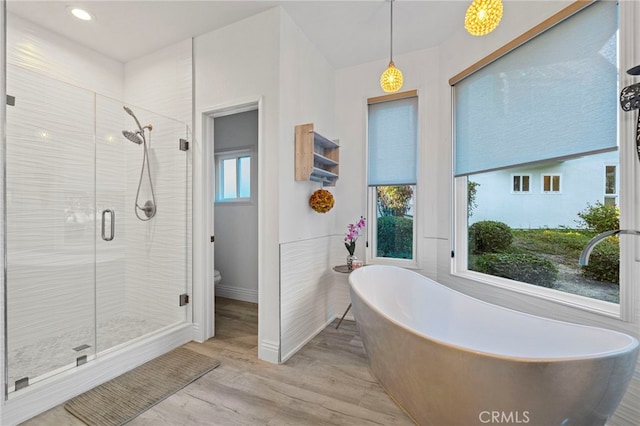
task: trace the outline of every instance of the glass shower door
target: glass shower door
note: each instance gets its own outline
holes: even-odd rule
[[[15,105],[7,106],[6,147],[7,227],[7,291],[6,306],[7,328],[7,383],[9,391],[18,390],[43,378],[76,366],[93,356],[95,349],[95,252],[94,93],[12,66],[7,66],[7,93],[15,98]]]
[[[188,292],[190,256],[190,174],[188,153],[180,150],[180,139],[186,138],[187,127],[178,121],[134,107],[131,113],[139,118],[143,130],[123,107],[123,103],[15,66],[9,66],[7,76],[8,93],[15,98],[15,105],[7,107],[7,146],[6,168],[7,204],[6,358],[7,386],[10,393],[99,357],[104,352],[185,322],[189,311],[182,296]],[[151,217],[146,216],[144,210],[151,202],[154,207]]]
[[[179,140],[186,137],[186,127],[183,123],[117,100],[98,95],[96,99],[96,234],[97,354],[184,321],[187,317],[187,306],[180,306],[180,295],[187,293],[188,253],[187,226],[189,222],[188,173],[187,153],[180,150]]]

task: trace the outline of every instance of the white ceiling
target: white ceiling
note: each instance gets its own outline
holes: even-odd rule
[[[273,7],[282,6],[285,10],[335,68],[340,68],[385,58],[389,55],[389,0],[329,1],[306,0],[302,1],[287,1],[151,0],[138,1],[104,0],[7,0],[8,11],[76,41],[123,63],[155,51],[170,44],[217,29]],[[436,46],[462,27],[466,9],[472,0],[397,0],[393,2],[394,14],[394,55],[410,51]],[[91,22],[80,21],[68,14],[67,5],[83,7],[97,18]]]

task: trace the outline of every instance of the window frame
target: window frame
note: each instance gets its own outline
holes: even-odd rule
[[[620,238],[620,296],[618,304],[480,273],[468,269],[468,255],[456,255],[456,253],[468,253],[467,194],[467,186],[468,176],[454,177],[452,169],[452,200],[451,253],[450,274],[454,276],[497,288],[531,296],[581,310],[624,321],[632,321],[636,307],[637,291],[633,287],[632,282],[637,269],[635,252],[638,242],[629,238]],[[618,111],[617,117],[619,162],[617,166],[617,197],[621,210],[621,227],[627,229],[637,229],[640,224],[640,219],[636,219],[638,208],[636,204],[636,193],[634,189],[635,145],[630,142],[635,141],[633,118]],[[452,111],[455,111],[455,84],[471,74],[496,60],[576,13],[591,5],[593,2],[575,2],[454,76],[448,81],[451,87]],[[632,2],[618,2],[618,62],[619,66],[618,83],[619,87],[635,83],[634,79],[624,74],[623,70],[635,65],[633,48],[634,35],[632,22],[625,17],[640,11]],[[452,135],[452,149],[455,154],[455,131]],[[455,115],[452,113],[452,125],[455,129]]]
[[[252,149],[237,149],[218,152],[214,154],[214,158],[216,170],[216,180],[214,197],[215,203],[226,204],[249,204],[253,202],[255,193],[254,182],[254,169],[255,154]],[[224,161],[232,159],[236,159],[236,184],[237,192],[239,193],[240,178],[239,169],[239,165],[240,159],[248,157],[250,162],[249,170],[250,172],[249,180],[250,188],[250,195],[248,197],[222,198],[224,182]]]
[[[620,164],[615,164],[606,163],[603,165],[604,173],[603,203],[606,205],[606,201],[608,198],[614,200],[614,204],[617,205],[619,204],[619,195],[620,191],[619,186],[619,176]],[[611,167],[615,167],[614,174],[614,187],[615,191],[612,193],[607,193],[607,168]]]
[[[510,193],[513,194],[518,195],[531,194],[532,178],[532,174],[524,173],[512,173],[510,176],[511,189]],[[514,179],[517,177],[521,178],[520,179],[520,187],[522,187],[522,178],[524,177],[528,177],[529,179],[528,188],[530,188],[526,191],[515,191],[513,187]]]
[[[367,187],[367,210],[368,218],[367,228],[366,255],[367,263],[397,266],[410,269],[418,269],[417,254],[417,241],[418,231],[417,233],[418,224],[416,219],[417,215],[417,203],[416,201],[418,189],[418,184],[414,185],[413,200],[413,209],[414,213],[413,218],[412,259],[406,259],[383,257],[377,256],[377,240],[376,236],[377,226],[377,201],[376,186]]]
[[[563,193],[562,189],[562,185],[563,181],[561,173],[541,173],[541,194],[552,195],[561,194]],[[545,183],[545,177],[550,177],[550,186],[551,190],[547,191],[544,189]],[[553,178],[558,176],[558,191],[553,191]]]
[[[416,123],[417,127],[416,180],[413,193],[413,214],[412,259],[404,259],[381,257],[377,257],[377,223],[376,186],[368,186],[367,178],[369,171],[369,167],[368,160],[365,160],[364,177],[364,184],[366,189],[367,199],[367,224],[365,250],[365,255],[366,263],[371,264],[389,265],[401,267],[409,269],[418,269],[418,240],[419,216],[420,208],[418,198],[421,174],[419,160],[421,153],[421,121],[420,117],[421,105],[421,98],[417,90],[410,90],[408,91],[375,97],[367,99],[367,103],[365,106],[365,159],[369,159],[369,122],[368,105],[374,103],[384,102],[411,97],[417,97],[418,112],[417,113],[418,119]]]

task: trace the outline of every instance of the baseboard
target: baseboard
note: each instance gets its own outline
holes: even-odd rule
[[[259,344],[259,353],[258,355],[259,359],[276,364],[280,363],[279,362],[279,346],[278,342],[262,340]]]
[[[215,296],[220,297],[254,303],[258,303],[258,290],[253,290],[221,285],[217,285],[214,290],[215,292]]]

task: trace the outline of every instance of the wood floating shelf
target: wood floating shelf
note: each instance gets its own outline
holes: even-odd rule
[[[331,140],[314,131],[313,123],[306,124],[295,126],[295,181],[313,181],[320,182],[325,186],[334,186],[339,176],[339,140]]]

